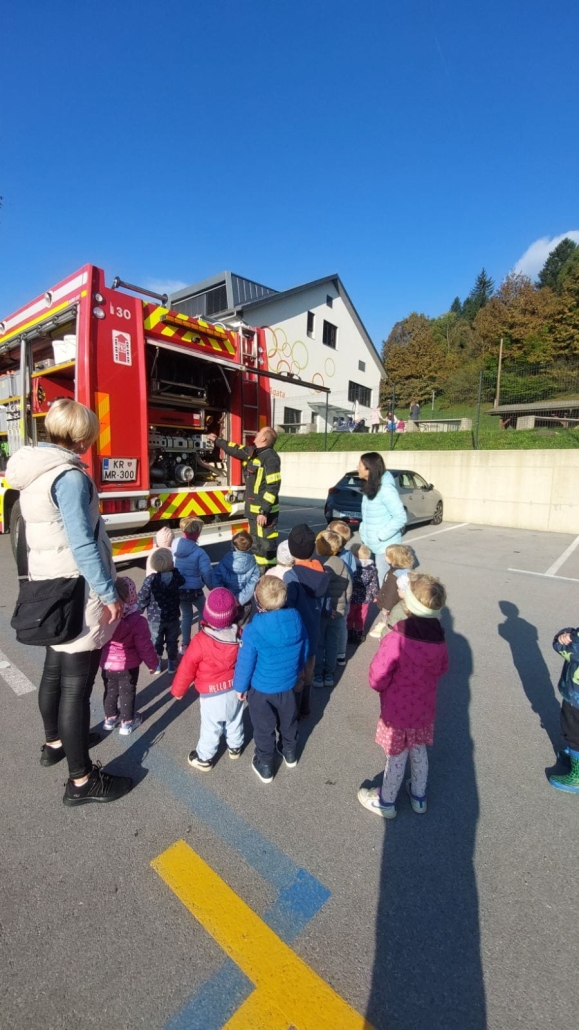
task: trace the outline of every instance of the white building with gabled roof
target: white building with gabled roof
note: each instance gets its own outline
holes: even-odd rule
[[[299,385],[291,376],[329,387],[328,418],[330,426],[337,416],[351,414],[369,423],[370,409],[378,404],[381,379],[385,377],[384,367],[369,335],[338,275],[332,275],[283,291],[277,291],[229,272],[224,272],[177,292],[170,297],[171,307],[192,316],[200,316],[227,324],[240,320],[251,326],[265,327],[268,346],[268,363],[270,371],[288,375],[288,383],[272,380],[270,386],[273,410],[272,423],[289,431],[304,429],[323,432],[326,412],[326,394]]]

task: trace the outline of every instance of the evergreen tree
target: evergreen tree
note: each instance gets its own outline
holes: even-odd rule
[[[460,299],[457,295],[452,303],[450,308],[450,312],[460,317],[462,313],[462,304]]]
[[[566,237],[551,251],[545,263],[538,276],[538,284],[540,288],[549,287],[556,292],[560,292],[561,288],[561,275],[563,267],[578,249],[577,244],[570,239]]]
[[[475,283],[471,291],[462,308],[462,316],[472,323],[480,309],[485,306],[492,296],[494,289],[494,280],[488,276],[484,267],[476,278]]]

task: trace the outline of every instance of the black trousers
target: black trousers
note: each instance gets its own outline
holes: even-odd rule
[[[136,689],[139,673],[139,666],[125,671],[112,671],[103,669],[102,674],[104,685],[104,697],[103,701],[105,716],[109,718],[114,718],[119,714],[122,722],[132,721],[134,717]]]
[[[268,516],[266,526],[257,525],[257,514],[248,514],[249,529],[254,541],[253,550],[258,565],[262,573],[277,563],[276,555],[278,540],[278,533],[277,529],[278,513],[273,516]]]
[[[178,656],[178,642],[181,630],[181,624],[180,619],[157,622],[150,622],[149,625],[154,642],[155,649],[160,659],[162,659],[165,645],[166,646],[168,659],[174,662]]]
[[[563,700],[561,710],[560,725],[563,738],[570,750],[579,752],[579,709],[575,708],[565,700]]]
[[[279,693],[263,693],[251,687],[248,692],[248,704],[254,732],[255,756],[259,763],[271,765],[274,757],[276,740],[276,728],[278,728],[284,749],[295,749],[298,735],[298,722],[296,697],[293,689]]]
[[[46,650],[45,662],[39,689],[38,702],[43,721],[46,741],[51,742],[60,739],[63,745],[71,778],[80,779],[92,770],[92,762],[89,755],[90,697],[99,666],[100,650],[72,653],[52,650],[49,646]]]

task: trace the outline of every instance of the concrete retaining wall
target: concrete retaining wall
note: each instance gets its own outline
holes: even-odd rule
[[[475,451],[405,451],[397,448],[392,452],[382,452],[387,467],[417,471],[443,494],[445,519],[454,522],[465,522],[525,529],[578,534],[579,530],[579,450]],[[305,453],[282,453],[282,500],[294,502],[300,499],[325,499],[329,487],[335,484],[344,473],[356,468],[361,452]]]

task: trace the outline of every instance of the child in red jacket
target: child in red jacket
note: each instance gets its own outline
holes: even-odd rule
[[[411,778],[406,785],[413,810],[419,814],[426,812],[426,786],[428,771],[427,746],[433,743],[436,696],[439,680],[448,668],[448,657],[444,634],[439,618],[446,601],[446,594],[443,585],[431,576],[409,573],[403,603],[407,619],[396,624],[388,635],[383,638],[369,669],[370,686],[380,693],[381,714],[377,728],[376,741],[384,748],[387,758],[382,788],[359,788],[358,799],[364,807],[383,818],[392,819],[397,815],[395,802],[404,775],[407,759],[410,755]]]
[[[193,683],[200,696],[201,725],[197,748],[188,755],[188,765],[203,771],[211,771],[221,736],[225,733],[230,759],[238,759],[243,748],[243,705],[233,688],[234,671],[239,651],[239,631],[235,620],[239,607],[236,597],[226,588],[219,587],[210,591],[205,602],[200,628],[185,652],[170,690],[176,698],[182,698]]]

